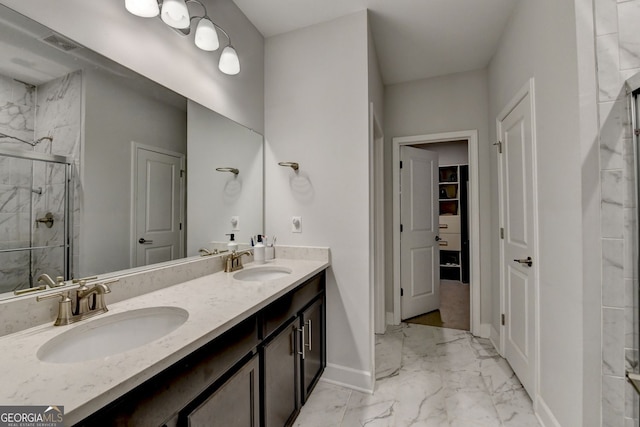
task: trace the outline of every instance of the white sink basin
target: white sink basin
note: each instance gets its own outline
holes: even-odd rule
[[[186,310],[175,307],[150,307],[84,321],[71,329],[51,339],[42,345],[37,352],[37,356],[41,361],[55,363],[72,363],[101,358],[123,352],[143,345],[160,338],[172,332],[185,322],[189,315]]]
[[[256,267],[247,269],[234,273],[233,278],[237,280],[246,281],[268,281],[281,278],[291,274],[292,270],[285,267],[275,266],[265,266],[263,267]]]

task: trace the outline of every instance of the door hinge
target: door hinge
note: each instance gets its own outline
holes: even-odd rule
[[[500,238],[503,239],[504,239],[504,228],[500,228]]]
[[[182,223],[179,223],[179,230],[182,230]]]
[[[634,132],[635,136],[640,136],[640,129],[634,129]]]
[[[501,314],[501,325],[503,325],[504,326],[506,322],[505,321],[506,317],[505,314]]]
[[[400,169],[404,168],[403,167],[403,161],[400,161]]]
[[[185,170],[182,170],[181,168],[180,173],[180,177],[182,178],[184,176]]]
[[[403,232],[403,226],[404,225],[400,224],[400,232]]]
[[[498,148],[498,153],[502,153],[502,143],[501,141],[498,141],[492,145],[496,145]]]
[[[404,294],[403,288],[401,288],[401,296],[405,295]]]

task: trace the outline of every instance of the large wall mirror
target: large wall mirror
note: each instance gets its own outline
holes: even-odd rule
[[[225,234],[234,233],[240,243],[249,241],[249,236],[263,231],[263,139],[261,135],[165,88],[29,19],[4,6],[0,6],[0,199],[0,298],[13,297],[15,292],[45,285],[37,280],[43,274],[70,279],[111,273],[199,255],[199,248],[211,250],[228,240]]]

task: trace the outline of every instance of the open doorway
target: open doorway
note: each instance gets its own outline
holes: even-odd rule
[[[412,316],[403,309],[402,320],[411,323],[470,331],[470,290],[469,237],[468,178],[468,140],[458,140],[419,144],[414,144],[410,146],[436,155],[438,161],[436,195],[434,199],[438,236],[437,240],[439,260],[438,270],[434,276],[440,278],[435,284],[439,300],[437,308],[429,307],[427,311]],[[402,252],[401,244],[401,258],[407,257]]]
[[[432,324],[440,320],[441,326],[468,330],[477,335],[479,331],[479,210],[477,160],[478,153],[477,140],[477,131],[464,131],[399,138],[393,138],[394,176],[394,293],[394,325],[409,317],[402,310],[402,298],[411,297],[408,289],[403,289],[402,274],[403,270],[401,240],[404,229],[401,218],[401,201],[402,191],[406,195],[408,189],[400,186],[400,159],[401,147],[408,146],[437,153],[438,164],[436,204],[438,228],[439,265],[438,276],[440,296],[442,306],[435,312],[422,314],[432,318],[423,319],[426,324]]]

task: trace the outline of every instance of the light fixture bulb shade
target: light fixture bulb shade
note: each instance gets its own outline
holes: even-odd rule
[[[228,46],[223,49],[220,57],[219,66],[220,71],[226,74],[231,75],[237,75],[240,71],[240,65],[239,60],[237,54],[235,50],[232,46]]]
[[[128,11],[134,15],[141,17],[149,18],[157,16],[160,12],[157,0],[125,0],[125,7]]]
[[[217,32],[214,25],[210,20],[206,18],[202,18],[199,22],[196,28],[195,37],[195,43],[197,47],[203,50],[208,51],[216,51],[219,47],[219,40]]]
[[[174,28],[183,29],[190,27],[190,19],[188,9],[184,0],[164,0],[163,3],[161,13],[161,19],[168,25]]]

